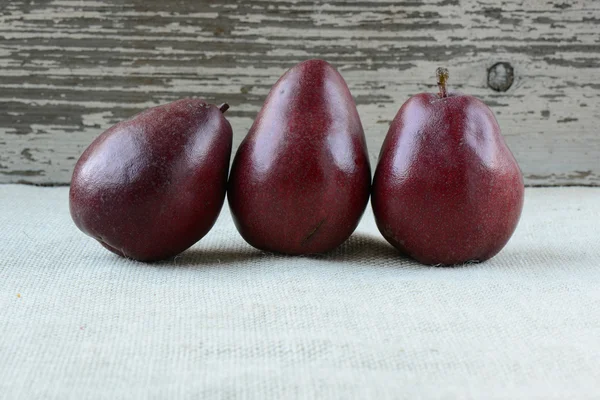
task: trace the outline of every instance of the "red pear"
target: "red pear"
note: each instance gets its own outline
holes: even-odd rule
[[[421,93],[410,98],[400,109],[392,123],[382,147],[373,181],[372,205],[377,225],[383,236],[400,251],[422,263],[448,265],[487,260],[497,254],[506,244],[516,228],[523,205],[524,185],[519,166],[505,142],[493,113],[483,102],[472,96],[446,91],[447,70],[438,68],[438,82],[441,93]]]
[[[228,191],[228,198],[235,224],[243,238],[254,247],[271,252],[290,254],[309,254],[329,251],[344,242],[354,231],[368,202],[371,176],[365,137],[355,103],[343,78],[330,64],[321,60],[309,60],[295,66],[285,73],[273,87],[249,132],[237,151],[231,170]]]
[[[73,220],[83,232],[98,240],[107,249],[122,256],[144,261],[160,260],[176,255],[194,244],[210,230],[217,218],[224,202],[232,143],[232,129],[222,113],[229,107],[225,104],[219,108],[197,99],[186,99],[149,109],[103,132],[85,151],[75,166],[70,189],[70,209]]]

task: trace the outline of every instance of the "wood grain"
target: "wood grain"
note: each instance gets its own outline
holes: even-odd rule
[[[441,64],[450,68],[450,86],[482,98],[495,112],[508,143],[518,159],[528,185],[600,184],[600,2],[592,0],[512,0],[366,1],[248,0],[244,1],[70,0],[0,0],[0,182],[23,182],[47,184],[68,183],[74,163],[86,146],[107,127],[145,108],[189,96],[203,97],[214,103],[227,102],[232,105],[227,115],[234,128],[236,147],[249,128],[270,87],[286,69],[307,58],[323,58],[335,65],[346,79],[358,105],[374,164],[388,126],[401,104],[412,94],[435,90],[434,69]],[[498,61],[508,61],[514,68],[514,83],[507,92],[495,92],[487,86],[487,70]]]

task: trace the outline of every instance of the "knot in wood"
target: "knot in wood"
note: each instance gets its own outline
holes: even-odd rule
[[[494,90],[500,92],[504,92],[508,90],[511,86],[513,82],[514,78],[514,69],[510,63],[506,62],[498,62],[488,69],[488,77],[487,82],[489,87]]]

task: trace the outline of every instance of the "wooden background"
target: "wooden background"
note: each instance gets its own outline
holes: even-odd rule
[[[518,159],[528,185],[600,185],[600,0],[510,0],[498,1],[466,0],[344,1],[282,0],[206,1],[135,0],[0,0],[0,182],[22,182],[42,184],[68,184],[74,163],[86,146],[107,127],[145,108],[188,96],[203,97],[214,103],[228,102],[232,107],[227,113],[235,132],[234,149],[246,133],[272,84],[287,68],[307,58],[323,58],[335,65],[346,79],[355,98],[368,140],[373,167],[389,123],[402,103],[413,93],[435,90],[434,68],[447,65],[451,72],[451,87],[481,97],[495,112],[508,143]],[[487,86],[487,69],[499,60],[509,62],[515,69],[514,83],[507,92],[495,92]]]

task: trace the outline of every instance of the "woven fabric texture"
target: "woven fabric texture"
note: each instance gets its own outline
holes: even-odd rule
[[[237,233],[226,205],[214,229],[191,249],[169,262],[146,264],[119,258],[76,229],[68,213],[68,189],[0,185],[0,399],[533,399],[600,399],[600,188],[543,188],[526,190],[525,207],[519,227],[506,248],[489,262],[452,268],[424,267],[400,256],[378,233],[369,207],[352,239],[330,254],[311,257],[285,257],[262,253],[248,246]]]

